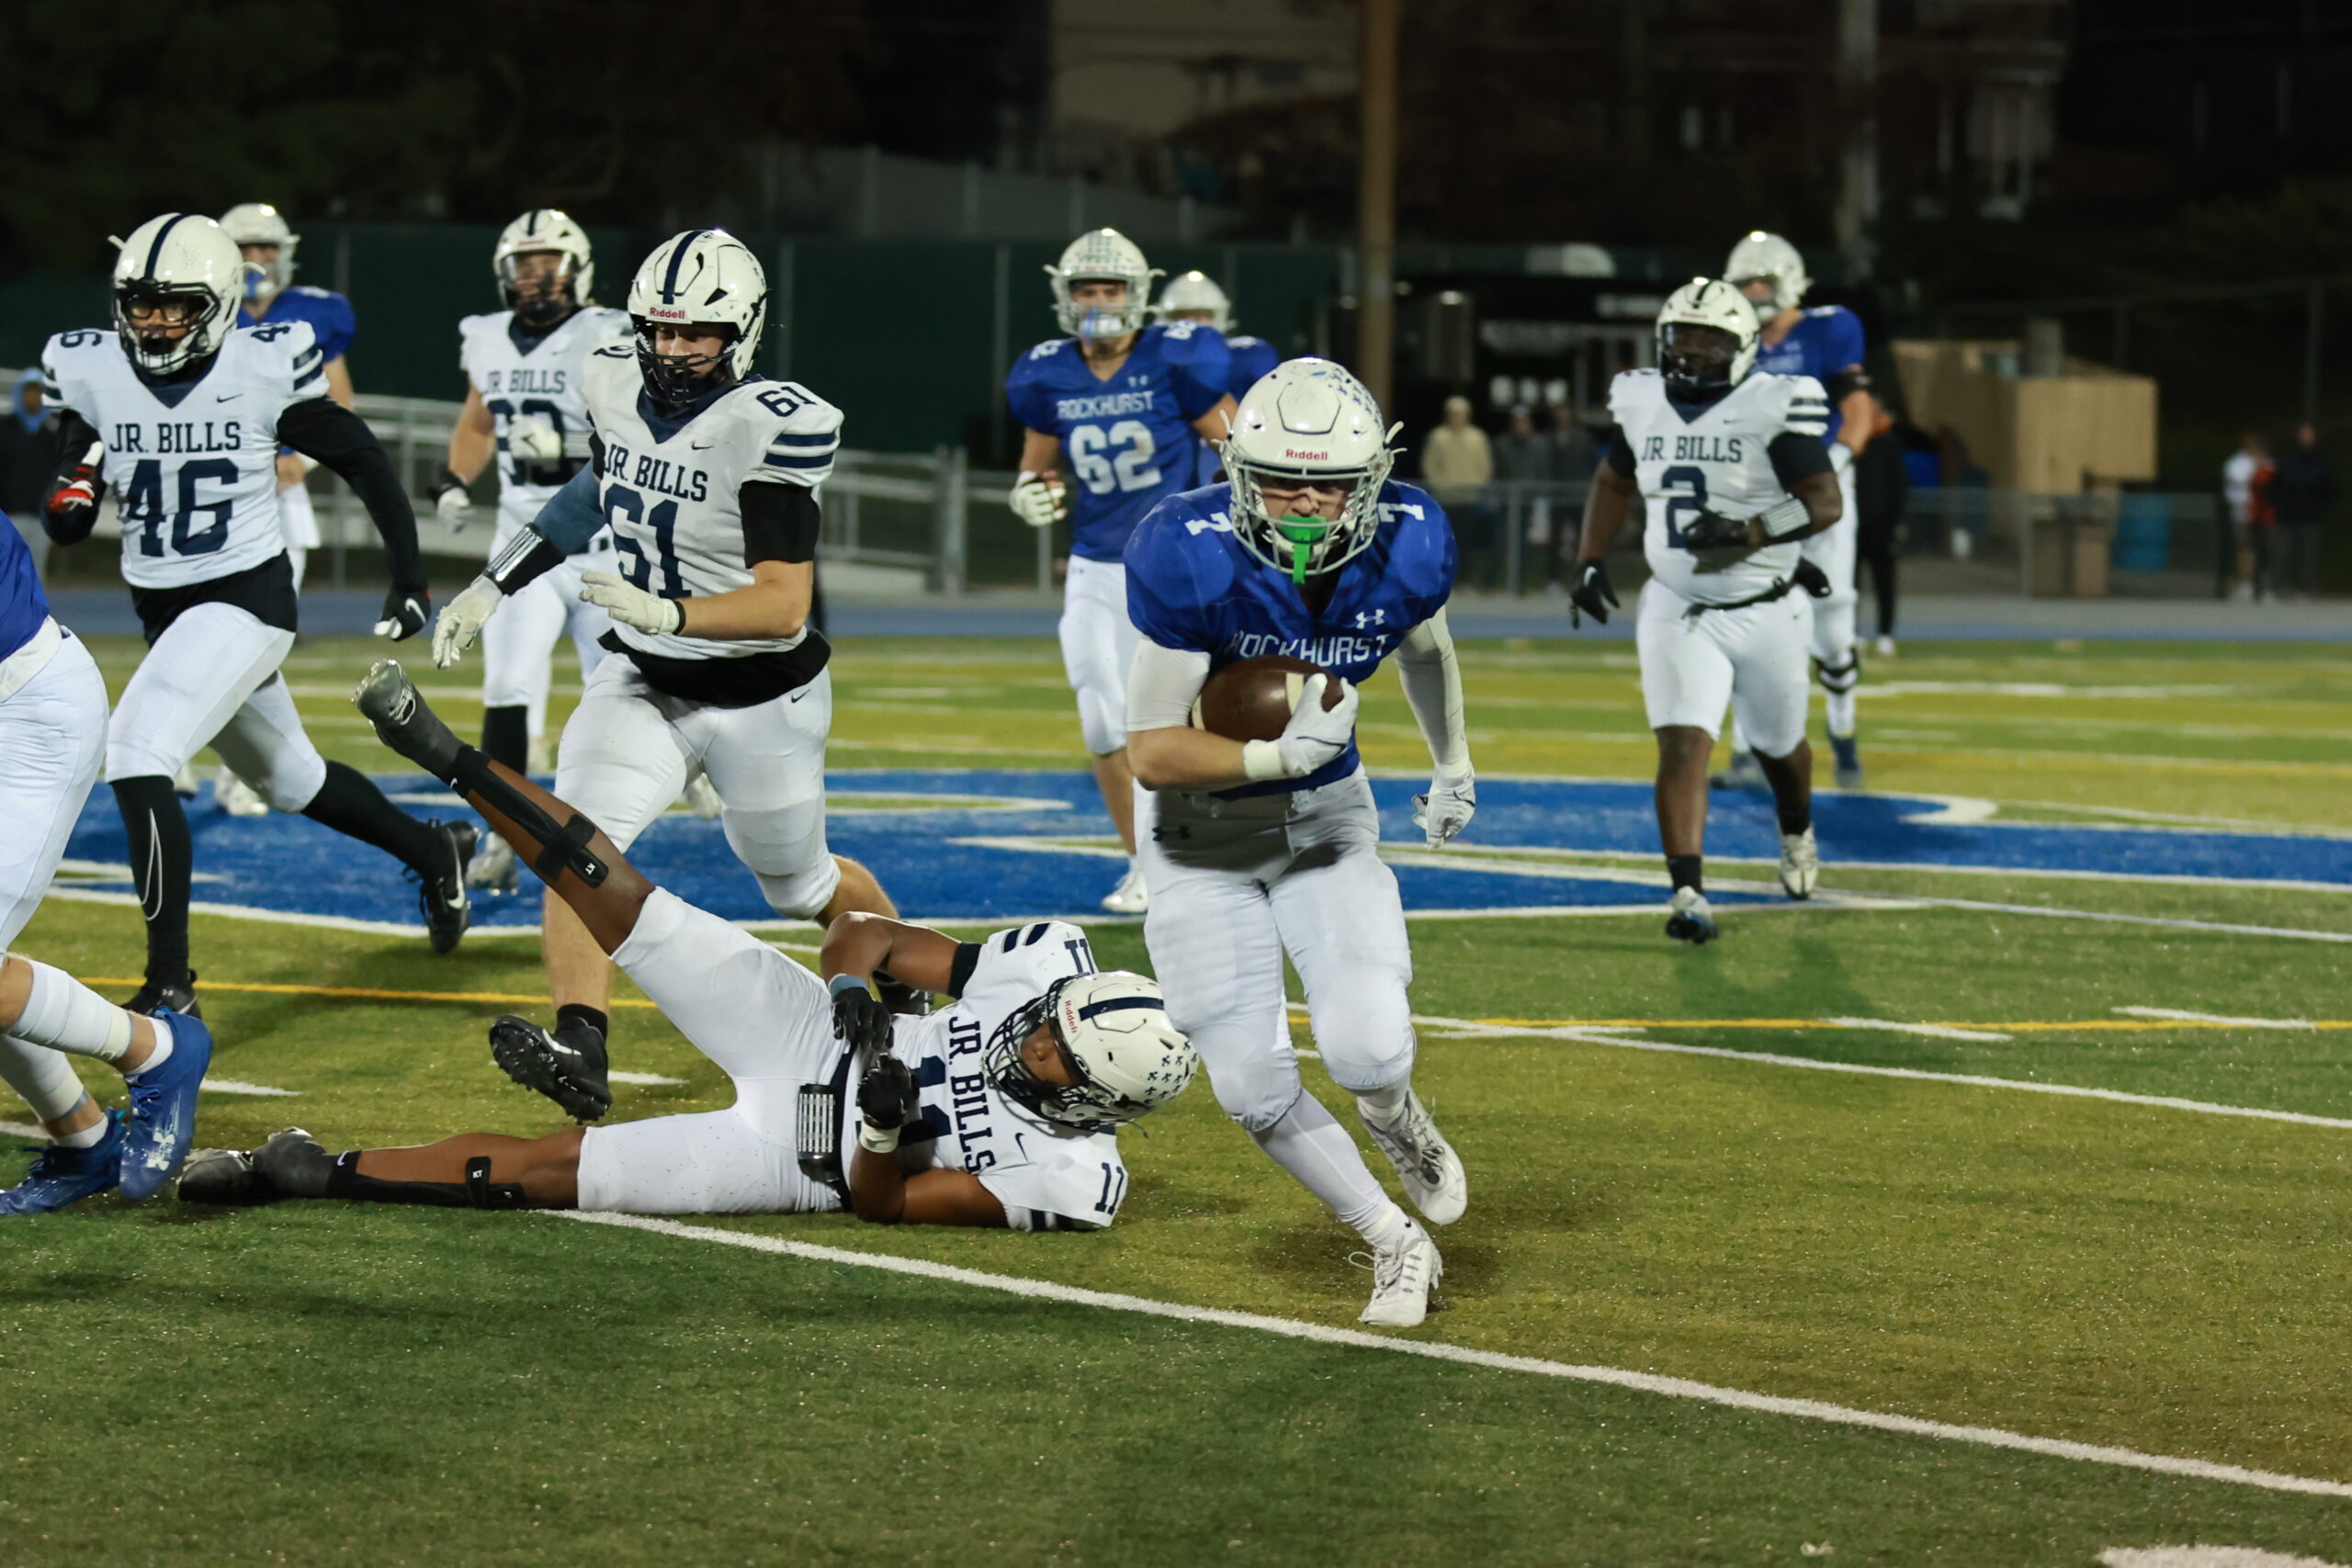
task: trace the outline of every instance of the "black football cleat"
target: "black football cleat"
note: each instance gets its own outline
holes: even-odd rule
[[[222,1149],[203,1149],[191,1152],[182,1168],[176,1190],[179,1201],[224,1206],[251,1206],[277,1201],[279,1193],[254,1168],[253,1156],[249,1152]]]
[[[336,1160],[305,1130],[296,1127],[280,1130],[247,1156],[254,1171],[277,1196],[285,1198],[324,1199]]]
[[[192,1019],[201,1019],[201,1008],[193,988],[198,976],[190,970],[181,982],[160,982],[150,978],[122,1005],[127,1011],[151,1016],[164,1009]]]
[[[354,692],[354,703],[372,724],[380,740],[395,752],[445,782],[451,777],[462,745],[455,735],[429,707],[396,660],[379,660]]]
[[[608,1057],[605,1035],[589,1023],[571,1019],[551,1032],[528,1020],[507,1014],[496,1020],[488,1031],[493,1060],[514,1082],[554,1100],[569,1116],[581,1122],[594,1122],[609,1110],[613,1099],[607,1079]]]
[[[429,874],[413,867],[407,874],[419,884],[419,902],[433,951],[438,955],[452,953],[469,926],[471,914],[467,872],[479,834],[472,825],[435,820],[428,824],[447,851],[441,863]]]

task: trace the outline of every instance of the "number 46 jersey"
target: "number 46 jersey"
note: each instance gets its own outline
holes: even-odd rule
[[[85,420],[104,446],[103,478],[119,498],[125,581],[138,589],[168,588],[207,581],[259,566],[285,551],[277,491],[277,418],[294,403],[327,395],[322,357],[310,324],[292,321],[232,330],[202,372],[188,379],[151,384],[133,368],[114,330],[84,329],[54,334],[43,350],[44,398]]]
[[[1821,471],[1828,408],[1822,384],[1812,377],[1752,372],[1714,402],[1702,405],[1673,400],[1656,369],[1636,369],[1617,374],[1611,386],[1610,409],[1623,446],[1608,456],[1612,468],[1633,476],[1646,505],[1643,548],[1654,578],[1693,603],[1727,604],[1766,594],[1795,570],[1800,543],[1781,544],[1732,558],[1727,551],[1695,552],[1685,542],[1681,525],[1702,511],[1741,522],[1756,516],[1789,494],[1782,474]]]
[[[800,385],[754,376],[732,384],[673,421],[654,412],[645,398],[633,340],[597,348],[584,362],[587,409],[599,442],[595,471],[599,505],[619,553],[621,575],[640,589],[669,598],[712,596],[751,586],[755,580],[749,563],[741,496],[751,484],[783,484],[814,489],[830,477],[842,423],[842,412]],[[725,660],[793,649],[808,636],[808,628],[783,638],[711,640],[678,636],[656,637],[616,624],[612,634],[628,649],[670,660]]]
[[[1136,524],[1158,502],[1193,487],[1203,443],[1191,423],[1218,405],[1230,377],[1230,355],[1223,336],[1206,324],[1182,321],[1148,325],[1139,332],[1125,363],[1106,380],[1088,367],[1077,338],[1050,339],[1021,356],[1009,372],[1005,388],[1012,412],[1025,427],[1058,440],[1066,453],[1075,557],[1117,563]]]

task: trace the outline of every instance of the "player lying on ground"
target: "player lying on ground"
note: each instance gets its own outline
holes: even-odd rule
[[[493,1208],[546,1207],[653,1213],[830,1211],[848,1207],[866,1221],[1057,1230],[1108,1225],[1126,1190],[1115,1127],[1171,1100],[1192,1078],[1196,1058],[1148,977],[1095,969],[1083,932],[1054,921],[1004,931],[978,944],[876,915],[847,913],[827,931],[820,978],[749,934],[651,885],[573,807],[458,740],[389,660],[372,670],[356,699],[388,745],[457,789],[571,908],[604,951],[735,1084],[739,1098],[729,1110],[568,1131],[540,1139],[468,1134],[420,1147],[329,1154],[300,1129],[280,1133],[250,1155],[214,1151],[192,1158],[179,1190],[186,1201],[242,1202],[290,1196]],[[881,973],[959,999],[927,1018],[893,1017],[871,990]]]
[[[1791,897],[1809,897],[1819,872],[1810,813],[1812,755],[1805,736],[1811,599],[1828,591],[1820,570],[1800,558],[1799,543],[1838,522],[1843,505],[1823,442],[1828,403],[1818,380],[1753,371],[1758,331],[1753,308],[1728,283],[1695,277],[1668,298],[1657,324],[1657,368],[1622,372],[1611,387],[1613,432],[1588,497],[1570,616],[1602,620],[1618,602],[1602,560],[1638,493],[1647,498],[1643,546],[1652,574],[1641,596],[1636,642],[1646,711],[1659,746],[1655,803],[1672,888],[1668,936],[1701,944],[1718,934],[1702,890],[1702,852],[1708,802],[1707,763],[1728,702],[1774,795],[1781,840],[1781,881]]]

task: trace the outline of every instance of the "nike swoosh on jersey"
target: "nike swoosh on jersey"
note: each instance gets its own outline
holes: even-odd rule
[[[216,394],[216,402],[225,402],[242,398],[243,392],[233,394]]]

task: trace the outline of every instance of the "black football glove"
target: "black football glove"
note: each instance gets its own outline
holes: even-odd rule
[[[1572,629],[1581,626],[1580,615],[1589,615],[1597,623],[1605,625],[1609,619],[1608,610],[1618,606],[1620,602],[1611,583],[1603,562],[1597,558],[1584,562],[1580,567],[1577,581],[1570,593]]]
[[[1812,560],[1801,558],[1791,576],[1791,582],[1816,599],[1827,599],[1834,592],[1833,584],[1822,569]]]
[[[860,1116],[869,1125],[883,1133],[895,1133],[917,1117],[920,1103],[913,1069],[888,1053],[877,1055],[868,1068],[859,1087],[857,1099]]]
[[[387,592],[379,621],[374,626],[374,634],[395,641],[404,640],[421,632],[430,621],[432,613],[430,593],[423,587],[408,588],[395,586]]]
[[[863,984],[854,987],[843,985],[832,997],[833,1025],[838,1037],[852,1049],[876,1055],[887,1054],[891,1039],[891,1010]]]
[[[1702,510],[1680,526],[1684,547],[1695,551],[1745,548],[1750,545],[1749,525]]]

